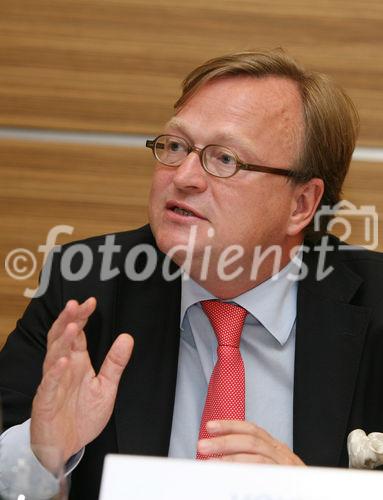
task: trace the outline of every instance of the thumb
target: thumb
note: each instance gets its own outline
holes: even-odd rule
[[[124,333],[125,334],[120,334],[114,342],[105,358],[98,375],[98,379],[105,379],[105,381],[114,385],[118,384],[122,374],[130,358],[133,349],[134,341],[131,335]]]

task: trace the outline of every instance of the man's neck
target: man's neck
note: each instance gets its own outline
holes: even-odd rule
[[[279,253],[274,251],[264,252],[262,259],[255,259],[251,262],[238,261],[231,267],[227,267],[223,272],[215,262],[211,260],[209,270],[204,269],[199,265],[192,265],[189,274],[191,278],[206,290],[218,298],[227,300],[238,296],[261,284],[279,272],[293,259],[300,247],[302,240],[289,248],[283,250]],[[233,279],[226,279],[232,275]],[[242,269],[240,273],[238,271]]]

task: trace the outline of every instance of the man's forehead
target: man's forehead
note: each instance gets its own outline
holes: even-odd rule
[[[186,135],[191,134],[191,124],[187,122],[184,118],[175,115],[165,125],[166,129],[170,130],[178,131]],[[237,136],[233,130],[229,126],[220,130],[218,133],[218,138],[229,140],[233,140],[237,138]]]
[[[295,114],[303,111],[303,105],[299,88],[296,82],[285,77],[273,75],[258,77],[246,75],[234,75],[211,80],[201,86],[190,97],[176,112],[175,119],[185,109],[198,107],[206,114],[210,111],[225,114],[239,115],[264,114],[269,116],[290,113]],[[171,123],[178,126],[180,124],[176,121]]]
[[[202,135],[203,141],[198,145],[204,146],[210,143],[219,144],[235,148],[242,148],[243,151],[253,151],[254,161],[261,161],[261,159],[257,157],[254,141],[242,134],[238,134],[238,130],[235,124],[226,124],[217,128],[204,129]],[[175,116],[170,119],[166,125],[165,130],[174,133],[175,135],[180,134],[188,139],[193,144],[197,145],[200,134],[199,133],[199,128],[194,126],[195,124],[189,122],[177,116]]]
[[[167,124],[167,129],[175,133],[180,132],[192,141],[201,136],[202,126],[204,139],[236,145],[239,139],[245,149],[251,147],[255,140],[261,139],[267,131],[280,134],[283,142],[287,141],[294,150],[301,141],[304,128],[303,107],[298,87],[295,82],[286,78],[270,76],[258,78],[250,76],[231,76],[211,81],[205,84],[178,109],[175,116],[171,118]],[[244,130],[242,124],[247,123],[247,133],[238,135],[238,130]]]

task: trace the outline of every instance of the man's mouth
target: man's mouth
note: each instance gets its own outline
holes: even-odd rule
[[[193,217],[205,220],[207,219],[201,214],[188,205],[174,201],[170,201],[166,203],[166,208],[171,211],[179,215],[189,217]]]
[[[178,207],[174,207],[172,210],[172,211],[181,215],[188,216],[194,216],[196,215],[192,212],[188,210],[183,209]]]

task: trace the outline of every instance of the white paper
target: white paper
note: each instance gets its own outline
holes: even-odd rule
[[[237,464],[163,458],[141,457],[118,455],[108,455],[105,460],[101,487],[100,500],[259,500],[358,500],[377,497],[383,489],[383,474],[378,471],[366,471],[311,467],[297,467]]]

